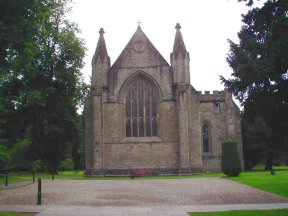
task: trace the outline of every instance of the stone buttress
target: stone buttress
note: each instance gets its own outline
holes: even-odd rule
[[[86,148],[86,174],[103,174],[103,113],[103,104],[106,100],[107,96],[107,73],[110,68],[110,58],[107,52],[104,36],[104,31],[102,27],[99,32],[100,36],[97,45],[95,53],[92,60],[92,80],[91,87],[86,103],[86,138],[85,142]]]

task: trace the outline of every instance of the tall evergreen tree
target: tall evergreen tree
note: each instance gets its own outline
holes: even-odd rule
[[[0,6],[6,13],[0,18],[0,61],[1,65],[0,98],[2,105],[0,109],[0,131],[3,145],[11,148],[22,139],[31,140],[26,157],[32,159],[41,159],[51,172],[55,172],[59,166],[60,160],[64,159],[68,143],[74,142],[74,135],[78,133],[77,106],[81,104],[84,97],[86,87],[82,80],[80,70],[83,66],[84,50],[83,41],[76,36],[78,30],[75,24],[70,22],[65,18],[65,14],[70,10],[68,6],[70,0],[13,0],[9,1],[1,0]]]
[[[262,8],[253,8],[244,16],[242,20],[244,24],[238,34],[240,42],[239,44],[229,41],[230,45],[230,50],[227,60],[233,71],[231,79],[220,78],[226,87],[233,92],[234,96],[240,101],[244,108],[244,117],[246,122],[252,127],[257,127],[259,118],[268,130],[266,139],[267,145],[266,156],[267,160],[266,166],[267,170],[272,168],[273,157],[282,153],[288,152],[288,57],[287,53],[288,47],[288,5],[287,0],[268,0]],[[243,143],[248,145],[251,143]]]

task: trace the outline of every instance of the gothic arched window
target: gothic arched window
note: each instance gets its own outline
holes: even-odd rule
[[[139,77],[132,82],[129,86],[126,95],[125,99],[126,117],[126,137],[144,137],[157,136],[157,124],[158,100],[157,89],[150,82],[143,78]]]
[[[202,127],[202,140],[203,148],[203,152],[209,152],[209,141],[210,143],[209,136],[209,126],[207,122],[206,121]]]

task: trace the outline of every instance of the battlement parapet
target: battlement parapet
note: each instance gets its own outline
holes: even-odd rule
[[[213,90],[211,94],[211,91],[203,91],[205,92],[201,91],[197,91],[199,95],[220,95],[225,93],[225,91],[223,90],[219,91],[217,90]]]
[[[206,91],[202,92],[203,91],[198,91],[200,102],[200,103],[203,102],[224,102],[225,100],[225,92],[224,90],[220,91],[216,90],[213,90],[212,93],[210,91]]]

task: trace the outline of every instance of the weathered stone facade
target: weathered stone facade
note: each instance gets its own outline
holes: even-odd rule
[[[194,172],[213,171],[220,171],[221,142],[228,139],[237,140],[242,158],[242,143],[239,110],[232,99],[232,95],[227,90],[201,93],[196,91],[190,84],[189,55],[184,44],[179,24],[177,24],[174,46],[170,58],[170,66],[150,41],[139,26],[134,34],[114,64],[111,66],[105,43],[103,29],[99,30],[100,36],[92,63],[92,84],[86,105],[86,175],[130,175],[132,170],[144,170],[148,174],[185,174]]]

